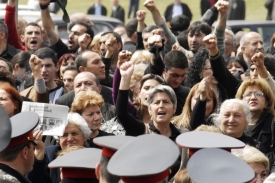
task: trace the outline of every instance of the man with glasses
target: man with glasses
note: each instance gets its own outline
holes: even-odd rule
[[[234,34],[231,30],[227,29],[225,29],[225,34],[224,41],[225,47],[224,51],[224,55],[223,55],[226,62],[228,62],[230,60],[232,52],[234,52]]]

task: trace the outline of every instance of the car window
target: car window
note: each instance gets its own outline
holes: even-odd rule
[[[270,39],[275,31],[275,25],[269,25],[268,27],[264,26],[262,27],[258,27],[257,29],[258,33],[262,36],[264,43],[264,47],[266,47],[270,46]]]

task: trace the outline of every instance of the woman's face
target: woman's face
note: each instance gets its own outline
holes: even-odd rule
[[[9,94],[4,90],[0,89],[0,105],[4,108],[6,112],[10,117],[14,115],[16,108],[16,106],[15,106],[10,98]]]
[[[60,141],[60,145],[62,150],[65,149],[70,146],[83,146],[86,140],[82,132],[78,126],[74,124],[68,123],[68,124],[65,129],[63,136],[59,137]]]
[[[241,105],[237,103],[230,103],[226,105],[221,113],[221,129],[223,133],[229,136],[236,138],[238,138],[242,136],[245,129],[247,125],[246,116],[243,109]]]
[[[255,65],[251,65],[250,68],[250,78],[252,79],[254,79],[258,78],[258,74],[257,67]]]
[[[205,119],[207,119],[213,110],[214,106],[214,103],[213,98],[212,98],[208,96],[206,100],[207,100],[206,104]],[[191,109],[193,112],[193,109],[196,103],[198,98],[199,98],[199,94],[194,94],[196,95],[192,97],[191,102]]]
[[[255,173],[255,175],[254,179],[249,182],[250,183],[263,183],[266,178],[267,178],[268,174],[268,173],[263,164],[264,163],[249,163],[248,165],[252,168]]]
[[[153,100],[148,109],[151,116],[154,122],[159,123],[170,123],[170,121],[174,114],[176,110],[171,100],[168,95],[164,92],[159,92],[161,93],[156,93],[153,98]]]
[[[153,88],[158,85],[159,85],[159,82],[154,79],[150,79],[146,80],[143,84],[143,85],[140,90],[139,96],[141,101],[141,104],[146,106],[148,105],[147,102],[147,97],[149,90]]]
[[[133,99],[135,99],[138,95],[140,91],[140,88],[141,84],[140,81],[136,82],[136,84],[129,89],[132,91],[133,95]]]
[[[243,97],[242,101],[243,100],[248,103],[250,111],[253,112],[259,112],[261,113],[268,104],[262,91],[256,86],[248,86],[244,92]]]
[[[200,74],[201,77],[203,78],[210,77],[211,79],[211,84],[215,85],[218,84],[218,83],[214,76],[213,77],[213,72],[211,66],[210,60],[208,59],[206,59],[205,64],[203,68],[201,73]]]
[[[101,126],[102,118],[103,118],[100,107],[96,105],[97,106],[90,106],[85,109],[82,113],[81,116],[82,114],[82,116],[86,121],[90,129],[93,131],[99,130],[100,126]]]
[[[231,74],[233,74],[238,71],[241,71],[243,74],[244,70],[240,63],[236,61],[234,61],[230,62],[227,66],[228,71],[229,70]]]
[[[63,76],[64,69],[68,66],[71,66],[75,64],[75,61],[71,58],[70,57],[67,61],[63,61],[60,67],[60,76]]]

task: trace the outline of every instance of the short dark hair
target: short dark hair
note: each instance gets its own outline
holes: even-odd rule
[[[71,30],[73,26],[74,27],[76,25],[80,25],[86,27],[86,33],[90,35],[91,39],[95,38],[94,37],[94,32],[91,26],[83,22],[79,21],[76,21],[69,24],[69,30]]]
[[[145,27],[142,32],[142,37],[144,33],[149,33],[156,29],[163,29],[159,26],[155,25],[152,25]],[[163,33],[162,38],[164,35],[164,30]]]
[[[126,33],[129,38],[133,36],[133,34],[137,31],[137,27],[138,23],[137,19],[133,19],[131,20],[127,23],[125,27],[126,31]]]
[[[30,26],[34,26],[39,27],[40,31],[41,34],[42,32],[41,27],[35,22],[29,22],[31,23],[26,23],[28,24],[24,27],[23,31],[23,35],[24,35],[26,27]]]
[[[173,17],[170,22],[171,30],[174,34],[176,36],[181,32],[188,29],[188,28],[190,24],[190,20],[187,16],[183,15],[179,15],[174,17]]]
[[[172,67],[177,68],[183,69],[188,68],[188,62],[187,58],[183,52],[178,50],[173,50],[169,52],[168,52],[164,58],[164,63],[166,71],[172,68]]]
[[[6,59],[2,57],[0,57],[0,61],[3,61],[7,63],[5,64],[7,64],[9,68],[9,72],[12,73],[13,73],[13,67],[11,63]]]
[[[210,34],[212,31],[211,27],[205,22],[197,21],[193,23],[189,26],[189,27],[187,31],[189,35],[189,32],[192,36],[193,35],[196,33],[200,32],[200,31],[206,35]]]
[[[15,55],[14,56],[11,60],[10,63],[11,63],[13,68],[14,68],[16,64],[19,64],[19,67],[22,68],[26,68],[26,71],[30,71],[31,69],[29,64],[29,60],[31,56],[30,52],[24,51],[22,51],[20,52]]]
[[[65,68],[63,71],[63,75],[65,72],[66,71],[74,71],[78,72],[77,68],[75,67],[77,66],[71,65],[70,65],[66,67]]]
[[[120,177],[115,175],[110,174],[107,169],[107,166],[110,160],[109,158],[102,156],[100,160],[100,173],[104,180],[109,183],[118,183],[120,179]]]
[[[188,39],[188,34],[186,30],[184,31],[183,31],[180,33],[179,34],[177,37],[178,42],[184,49],[189,50]]]
[[[55,51],[49,48],[45,47],[43,48],[41,48],[34,52],[36,53],[33,53],[41,59],[50,58],[51,58],[55,66],[56,66],[58,61],[58,57]]]
[[[5,25],[4,21],[0,20],[0,31],[4,31],[5,33],[5,38],[8,38],[8,28],[6,24]]]
[[[6,149],[0,152],[0,160],[5,161],[11,162],[11,161],[15,160],[17,156],[20,152],[21,151],[26,147],[31,148],[30,144],[33,143],[29,141],[14,147]]]
[[[122,47],[123,45],[121,37],[118,33],[110,31],[109,32],[105,32],[102,34],[100,35],[103,36],[109,34],[114,34],[112,35],[116,38],[117,42],[117,43],[121,43],[122,46],[121,47],[120,51],[122,51]]]
[[[61,183],[98,183],[98,180],[94,178],[63,178],[61,181]]]
[[[13,74],[7,71],[0,71],[0,81],[7,83],[14,87],[15,87],[14,76],[12,75]]]
[[[87,50],[83,52],[76,57],[75,62],[75,66],[78,73],[80,73],[80,69],[79,71],[80,66],[86,67],[87,65],[87,61],[84,57],[83,59],[83,53],[87,52],[89,50]]]

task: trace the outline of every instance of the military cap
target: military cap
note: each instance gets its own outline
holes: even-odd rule
[[[146,183],[151,183],[160,181],[164,179],[169,176],[169,169],[175,162],[179,156],[179,149],[173,141],[167,137],[162,135],[152,134],[148,134],[144,135],[141,135],[128,142],[118,149],[116,153],[113,155],[108,164],[107,169],[111,174],[115,175],[120,176],[122,180],[126,183],[135,183],[139,182]]]
[[[189,132],[183,133],[176,138],[176,142],[180,147],[189,149],[189,155],[190,157],[197,151],[204,148],[217,148],[224,149],[229,151],[234,148],[241,148],[245,146],[245,144],[241,141],[235,138],[222,134],[212,132],[200,131],[191,131],[193,132]]]
[[[70,152],[62,156],[57,158],[48,165],[49,168],[58,168],[62,167],[62,170],[61,170],[63,178],[96,178],[95,170],[96,166],[100,161],[101,156],[101,152],[102,150],[94,148],[83,148],[85,149],[81,149]]]
[[[15,115],[10,118],[11,122],[12,129],[12,133],[11,140],[7,148],[5,149],[8,149],[17,146],[26,142],[30,141],[35,143],[35,140],[33,136],[33,131],[38,124],[39,122],[39,117],[35,112],[31,112],[27,111],[26,112],[22,112]]]
[[[187,171],[192,180],[197,183],[234,183],[242,183],[250,181],[254,178],[255,174],[251,167],[247,163],[228,152],[222,149],[209,148],[207,149],[202,149],[196,152],[189,160],[187,166]]]
[[[6,148],[10,141],[11,140],[12,128],[10,119],[8,115],[5,111],[3,107],[1,105],[0,108],[0,112],[1,120],[0,125],[1,123],[0,132],[0,151],[1,151]]]
[[[116,151],[123,145],[134,138],[135,137],[129,136],[104,136],[102,137],[98,137],[93,139],[93,142],[97,145],[103,148],[102,151],[102,156],[109,158],[111,158]]]

